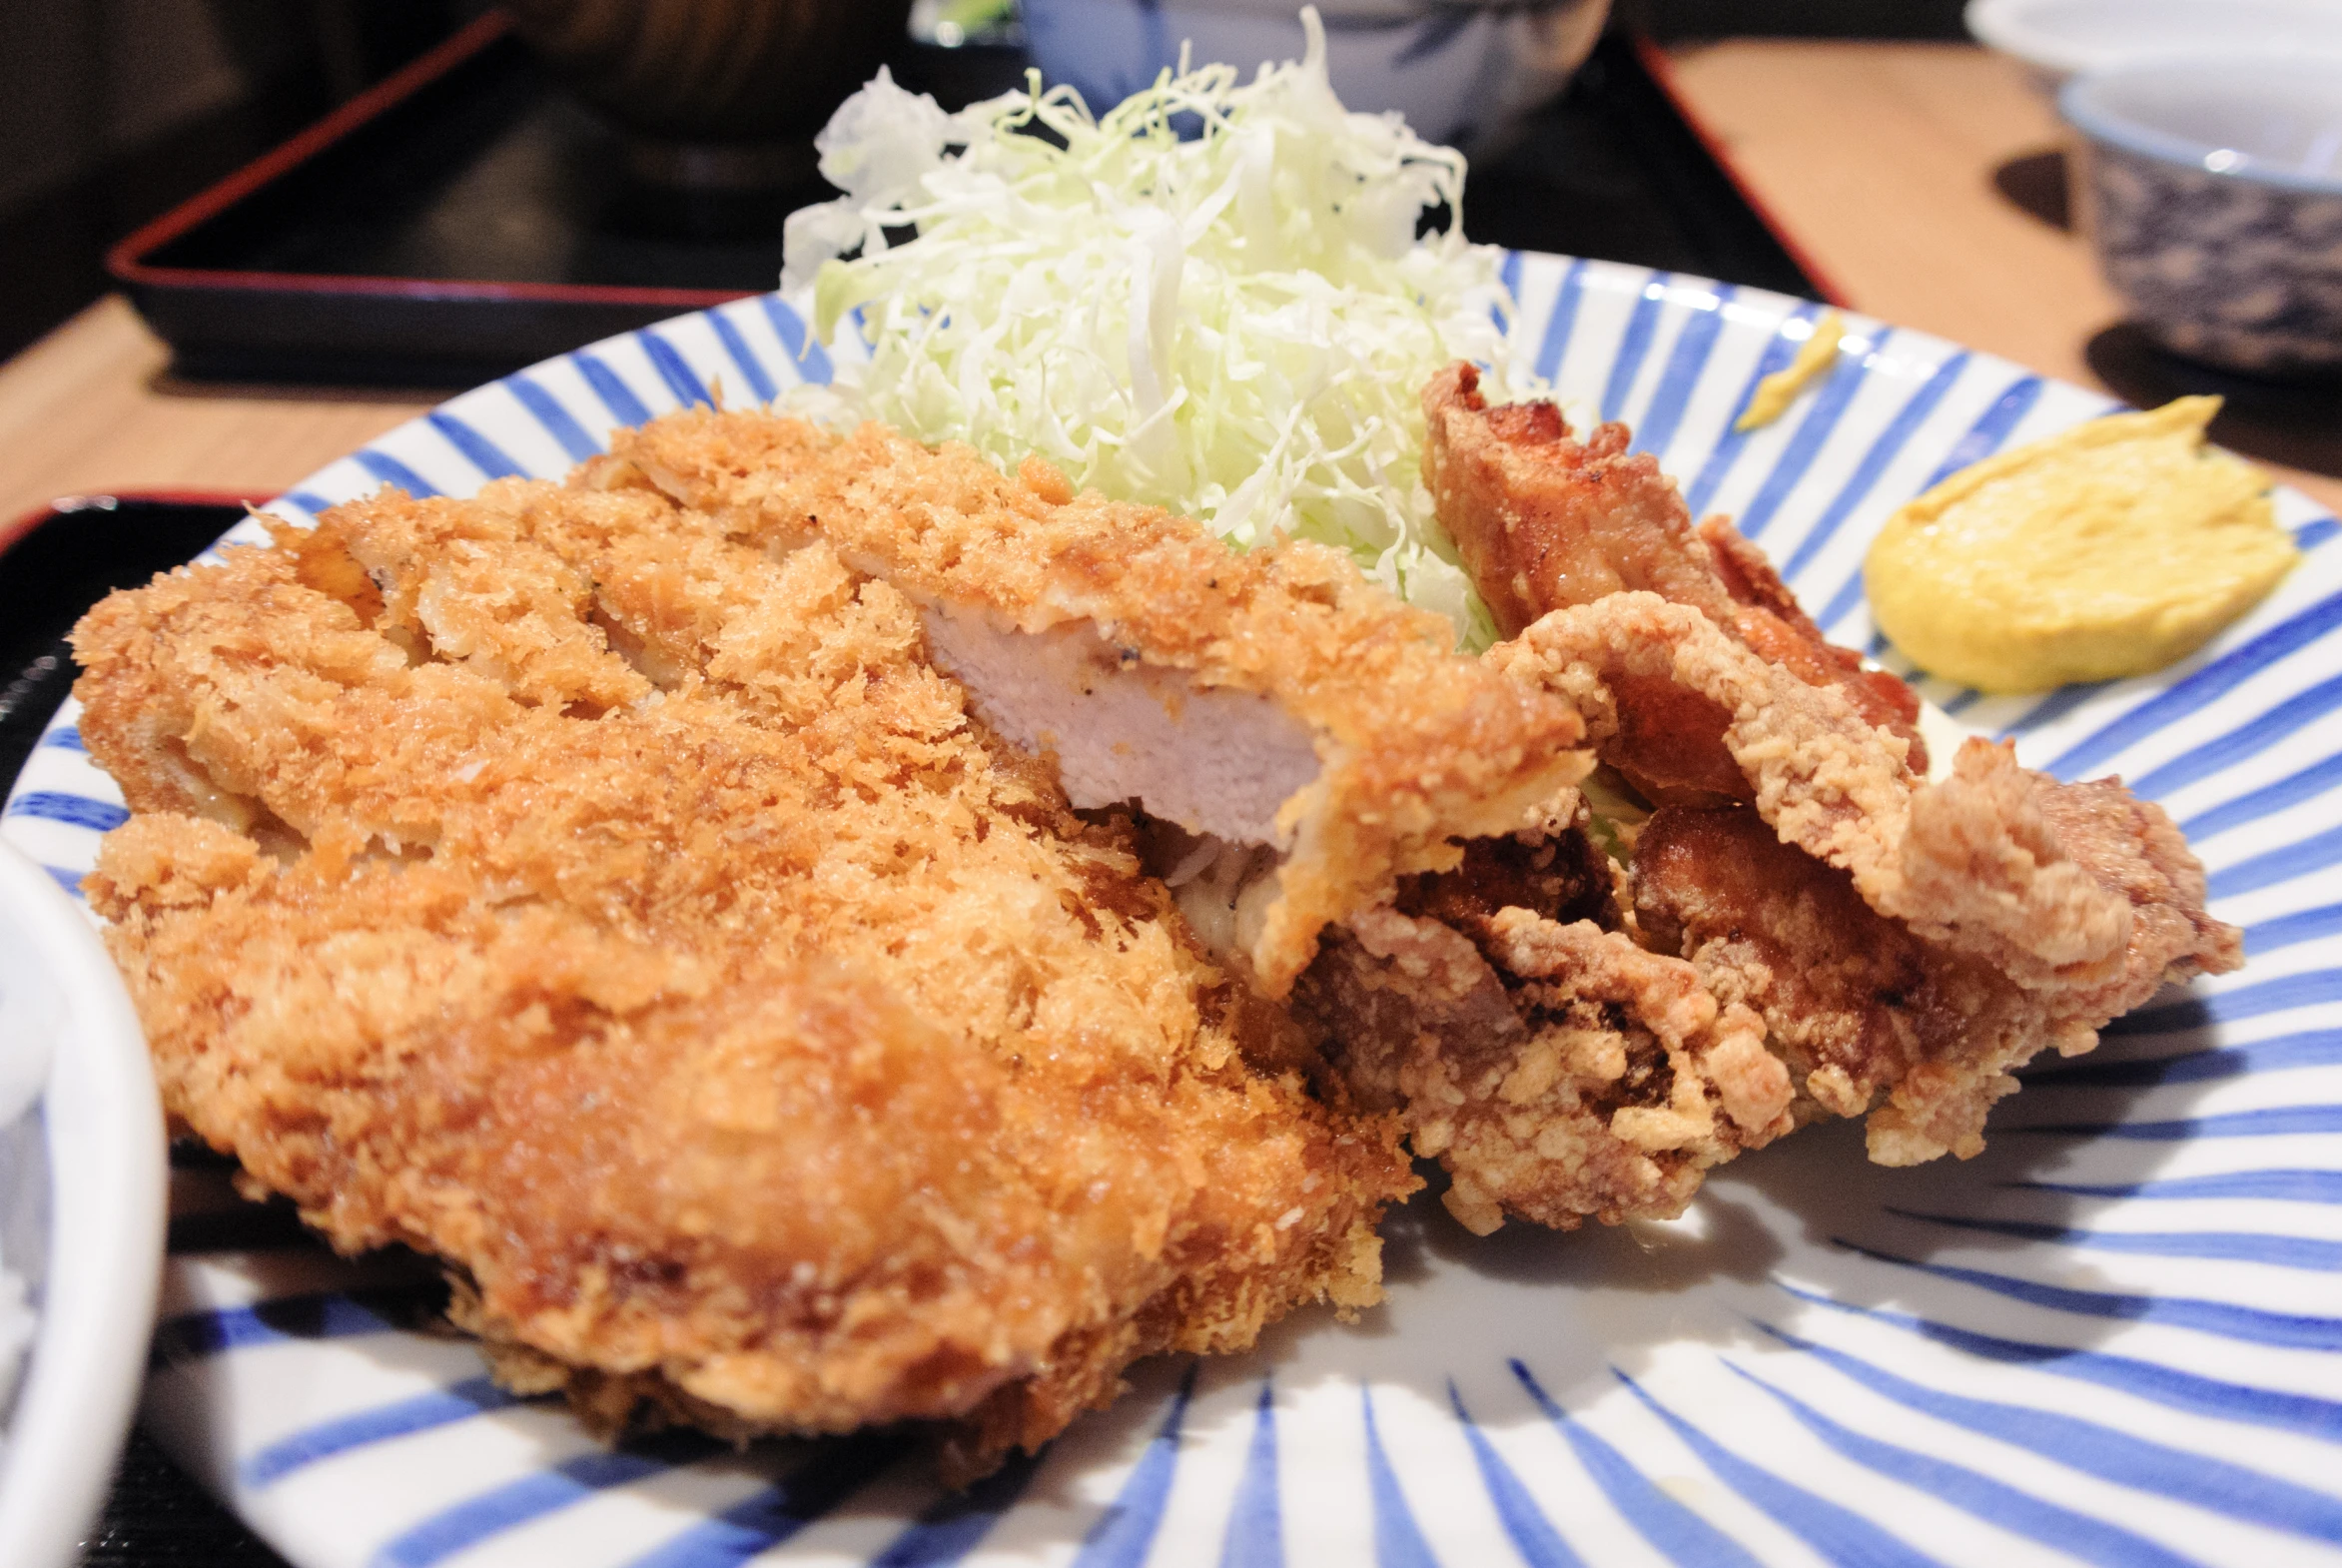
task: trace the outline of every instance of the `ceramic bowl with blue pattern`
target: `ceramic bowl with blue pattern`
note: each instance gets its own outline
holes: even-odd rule
[[[2269,54],[2156,60],[2076,77],[2059,92],[2060,111],[2082,135],[2090,227],[2104,272],[2138,324],[2165,349],[2247,375],[2342,374],[2342,54]]]
[[[299,1568],[734,1568],[738,1564],[982,1568],[1550,1568],[2274,1564],[2342,1563],[2342,525],[2306,495],[2280,488],[2274,505],[2305,557],[2270,597],[2188,659],[2154,675],[2016,699],[1922,679],[1872,632],[1861,570],[1870,539],[1894,508],[1956,467],[2110,410],[2110,398],[1850,311],[1832,370],[1772,425],[1733,428],[1756,384],[1798,355],[1822,308],[1751,289],[1615,264],[1517,253],[1505,261],[1517,358],[1555,384],[1573,419],[1622,418],[1699,511],[1734,514],[1836,641],[1871,650],[1960,724],[2066,780],[2116,773],[2178,820],[2207,867],[2211,911],[2245,930],[2246,968],[2163,993],[2079,1059],[2042,1061],[1992,1117],[1979,1158],[1894,1171],[1867,1164],[1859,1124],[1820,1125],[1718,1169],[1681,1219],[1562,1234],[1518,1224],[1475,1238],[1425,1193],[1385,1221],[1387,1301],[1350,1323],[1297,1311],[1245,1355],[1144,1362],[1123,1398],[967,1492],[946,1492],[900,1432],[732,1447],[682,1432],[607,1447],[554,1403],[498,1389],[472,1346],[430,1325],[445,1286],[410,1254],[336,1257],[283,1208],[244,1204],[219,1160],[184,1155],[143,1419],[154,1436]],[[501,474],[556,476],[604,447],[611,427],[727,395],[764,400],[860,352],[808,343],[804,301],[766,295],[607,340],[474,390],[321,470],[269,508],[293,523],[384,485],[460,495]],[[69,702],[9,796],[0,833],[72,884],[123,806],[81,747]]]
[[[1609,9],[1609,0],[1316,0],[1326,34],[1328,72],[1342,104],[1358,112],[1398,111],[1424,140],[1482,152],[1501,144],[1525,114],[1561,88],[1593,47]],[[1191,59],[1245,63],[1299,59],[1304,36],[1294,0],[1022,0],[1022,15],[1033,57],[1050,84],[1070,84],[1099,112],[1150,86],[1161,70],[1177,68],[1183,43],[1191,46]]]

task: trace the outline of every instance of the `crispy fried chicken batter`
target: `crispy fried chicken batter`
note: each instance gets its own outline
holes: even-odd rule
[[[1553,403],[1533,402],[1490,407],[1479,390],[1477,369],[1461,362],[1430,380],[1422,393],[1428,426],[1423,471],[1441,517],[1505,637],[1516,636],[1545,613],[1626,592],[1648,592],[1701,612],[1739,643],[1806,685],[1840,692],[1864,721],[1902,738],[1915,773],[1927,771],[1915,693],[1891,675],[1865,670],[1858,654],[1830,644],[1758,550],[1720,517],[1695,526],[1681,494],[1650,453],[1630,454],[1627,426],[1606,422],[1579,441]],[[1740,776],[1718,741],[1725,715],[1693,692],[1636,674],[1619,690],[1621,721],[1601,753],[1652,801],[1709,805],[1747,797]]]
[[[2011,748],[1969,740],[1940,783],[1922,778],[1907,727],[1880,718],[1879,681],[1816,680],[1803,634],[1784,651],[1760,628],[1789,625],[1794,604],[1753,547],[1719,532],[1711,540],[1737,589],[1723,610],[1682,589],[1682,515],[1656,499],[1664,477],[1615,467],[1575,478],[1568,460],[1526,470],[1502,453],[1479,472],[1487,486],[1522,485],[1547,517],[1556,494],[1599,518],[1576,529],[1582,556],[1574,576],[1521,578],[1520,596],[1575,590],[1606,559],[1620,588],[1557,603],[1488,657],[1514,677],[1567,698],[1585,716],[1599,753],[1660,806],[1632,853],[1633,899],[1646,942],[1691,961],[1719,1003],[1761,1013],[1768,1043],[1795,1077],[1799,1116],[1868,1114],[1872,1158],[1893,1165],[1978,1152],[1987,1108],[2016,1087],[2010,1073],[2040,1050],[2087,1051],[2103,1024],[2145,1001],[2162,982],[2233,969],[2242,961],[2239,934],[2205,914],[2203,873],[2166,815],[2109,780],[2070,786],[2018,767]],[[1494,408],[1483,421],[1499,433],[1537,416]],[[1610,485],[1644,498],[1605,512]],[[1788,606],[1753,618],[1747,595]]]
[[[1409,878],[1394,905],[1353,917],[1302,978],[1295,1009],[1324,1033],[1326,1053],[1364,1103],[1400,1111],[1417,1155],[1438,1160],[1452,1177],[1443,1203],[1468,1228],[1485,1235],[1511,1213],[1558,1228],[1680,1213],[1710,1167],[1789,1130],[1790,1078],[1763,1046],[1764,1025],[1747,1007],[1719,1007],[1689,962],[1644,951],[1621,926],[1611,865],[1568,811],[1559,820],[1505,839],[1473,842],[1455,872]]]
[[[334,510],[318,527],[107,599],[76,630],[84,736],[136,813],[106,841],[89,889],[148,1030],[169,1111],[351,1250],[403,1241],[452,1264],[465,1318],[515,1365],[550,1366],[608,1424],[662,1410],[724,1430],[821,1432],[909,1417],[955,1421],[958,1474],[1046,1440],[1153,1350],[1235,1350],[1296,1303],[1377,1299],[1379,1211],[1413,1186],[1391,1119],[1318,1104],[1297,1079],[1247,1065],[1295,1057],[1291,1023],[1207,962],[1118,826],[1075,817],[1049,771],[970,720],[961,688],[926,660],[918,607],[817,540],[769,553],[605,460],[560,485],[500,481],[469,502],[383,495]]]

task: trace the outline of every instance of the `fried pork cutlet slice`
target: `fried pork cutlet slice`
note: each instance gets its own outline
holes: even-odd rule
[[[463,1317],[533,1389],[558,1381],[604,1426],[671,1415],[731,1433],[832,1431],[909,1417],[955,1422],[957,1474],[1046,1440],[1153,1350],[1235,1350],[1297,1303],[1377,1298],[1379,1211],[1414,1185],[1389,1118],[1334,1111],[1247,1060],[1291,1057],[1290,1024],[1205,960],[1122,829],[1075,817],[1048,772],[969,721],[961,688],[924,659],[918,609],[817,542],[774,560],[650,489],[585,477],[571,487],[500,482],[475,502],[379,497],[331,512],[317,529],[110,597],[76,629],[84,736],[135,812],[105,843],[89,889],[147,1028],[169,1111],[351,1251],[399,1241],[447,1260]]]
[[[2161,983],[2239,966],[2240,934],[2206,914],[2203,873],[2167,817],[2110,779],[2069,786],[2017,766],[2012,748],[1969,740],[1940,783],[1914,778],[1902,737],[1871,725],[1840,690],[1810,685],[1737,643],[1701,613],[1647,593],[1623,593],[1547,615],[1489,657],[1508,673],[1565,695],[1584,711],[1598,743],[1617,728],[1629,676],[1693,692],[1726,716],[1721,741],[1745,782],[1745,807],[1663,807],[1642,829],[1633,853],[1634,898],[1647,940],[1692,961],[1720,1002],[1754,1007],[1796,1080],[1806,1113],[1869,1114],[1872,1158],[1894,1165],[1976,1151],[1989,1104],[2016,1088],[2010,1072],[2040,1050],[2088,1051],[2105,1023],[2145,1001]]]
[[[1295,1008],[1324,1031],[1327,1053],[1364,1104],[1398,1109],[1417,1155],[1438,1160],[1452,1177],[1442,1201],[1461,1223],[1485,1235],[1510,1213],[1558,1228],[1680,1213],[1711,1167],[1790,1129],[1789,1073],[1764,1047],[1765,1026],[1747,1006],[1720,1006],[1691,963],[1642,949],[1620,926],[1611,863],[1566,811],[1560,821],[1504,839],[1474,841],[1456,871],[1407,878],[1394,905],[1359,916],[1329,942],[1296,987]]]
[[[1903,739],[1914,774],[1927,771],[1916,693],[1889,673],[1865,670],[1857,653],[1830,644],[1758,550],[1720,517],[1695,527],[1681,494],[1650,453],[1630,454],[1627,426],[1603,423],[1580,441],[1549,401],[1488,406],[1473,367],[1459,363],[1430,380],[1421,394],[1427,418],[1424,473],[1440,516],[1504,636],[1516,636],[1545,613],[1623,592],[1648,592],[1702,612],[1744,647],[1810,686],[1839,692],[1863,720]],[[1745,781],[1721,742],[1725,712],[1679,684],[1623,672],[1616,679],[1619,721],[1601,752],[1653,803],[1717,804],[1747,798]]]
[[[1160,510],[1073,492],[1059,473],[1036,459],[1008,478],[962,446],[930,450],[875,423],[845,436],[753,411],[670,415],[615,439],[613,453],[736,538],[779,550],[815,536],[917,602],[935,661],[967,685],[977,715],[1018,746],[1050,756],[1075,807],[1136,804],[1181,832],[1170,877],[1213,950],[1239,954],[1263,995],[1281,997],[1315,952],[1321,931],[1389,898],[1398,877],[1455,865],[1460,841],[1509,833],[1588,768],[1575,712],[1452,651],[1449,625],[1374,588],[1337,552],[1299,541],[1238,555],[1194,523]]]

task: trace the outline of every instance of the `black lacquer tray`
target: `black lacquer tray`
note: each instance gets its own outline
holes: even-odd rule
[[[282,147],[124,241],[109,257],[110,271],[173,351],[181,378],[457,387],[492,378],[611,334],[771,288],[778,278],[785,213],[830,194],[804,148],[799,181],[753,192],[679,192],[635,179],[623,138],[552,84],[493,13]],[[1662,57],[1632,34],[1607,36],[1567,91],[1532,119],[1510,149],[1477,163],[1468,188],[1465,225],[1472,238],[1522,248],[1622,260],[1818,297],[1830,292],[1749,199],[1667,91]],[[1016,82],[1022,59],[1008,50],[909,50],[895,74],[951,103]]]

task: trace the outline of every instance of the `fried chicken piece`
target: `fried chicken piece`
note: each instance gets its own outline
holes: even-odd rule
[[[1747,809],[1662,808],[1637,838],[1633,874],[1648,939],[1697,963],[1720,999],[1757,1005],[1808,1101],[1839,1114],[1855,1115],[1891,1090],[1872,1118],[1873,1158],[1895,1164],[1977,1150],[1988,1105],[2015,1087],[2007,1074],[2044,1047],[2086,1052],[2103,1024],[2145,1001],[2162,982],[2229,970],[2241,964],[2240,934],[2205,913],[2203,873],[2164,813],[2108,780],[2068,786],[2017,766],[2012,748],[1969,740],[1942,783],[1914,780],[1899,737],[1868,724],[1841,691],[1809,685],[1725,636],[1706,616],[1646,593],[1623,593],[1549,615],[1489,656],[1502,669],[1565,695],[1585,713],[1598,744],[1617,725],[1624,677],[1682,687],[1727,715],[1720,739],[1747,784]],[[1810,978],[1848,969],[1904,977],[1875,987],[1880,997],[1914,994],[1914,951],[1926,959],[1934,1000],[1911,1007],[1952,1021],[1914,1025],[1900,1003],[1874,1016],[1852,982],[1833,988]],[[1737,824],[1693,834],[1690,820]],[[2003,1003],[1986,978],[2020,999]]]
[[[1456,871],[1407,878],[1394,905],[1355,915],[1305,973],[1295,993],[1295,1011],[1324,1031],[1327,1055],[1365,1104],[1399,1111],[1417,1156],[1437,1159],[1452,1176],[1444,1204],[1467,1228],[1486,1235],[1509,1213],[1567,1230],[1591,1215],[1606,1222],[1679,1214],[1710,1168],[1789,1129],[1789,1074],[1763,1047],[1763,1025],[1746,1007],[1719,1007],[1690,963],[1644,951],[1620,929],[1611,864],[1568,817],[1539,831],[1471,843]]]
[[[1488,406],[1472,365],[1460,363],[1430,380],[1421,393],[1428,423],[1423,472],[1442,520],[1504,636],[1516,636],[1545,613],[1625,592],[1649,592],[1705,614],[1736,641],[1808,686],[1840,692],[1864,721],[1901,737],[1915,775],[1927,771],[1915,693],[1891,674],[1864,670],[1859,654],[1830,644],[1758,550],[1718,517],[1695,528],[1682,496],[1651,454],[1628,454],[1630,433],[1622,423],[1600,424],[1581,442],[1550,402]],[[1622,718],[1601,753],[1653,802],[1716,804],[1749,797],[1721,741],[1725,713],[1679,687],[1628,676],[1617,697]]]
[[[1915,1163],[1948,1151],[1967,1158],[1982,1149],[1981,1127],[1990,1105],[2018,1087],[2008,1072],[2046,1045],[2086,1051],[2087,1034],[2059,1035],[2043,1004],[1982,962],[1933,946],[1863,902],[1848,874],[1782,842],[1753,809],[1662,806],[1636,842],[1637,910],[1647,936],[1664,950],[1683,953],[1718,1000],[1761,1014],[1769,1047],[1786,1062],[1798,1092],[1797,1120],[1868,1114],[1871,1158],[1890,1166]]]
[[[925,660],[918,608],[817,542],[775,559],[602,465],[567,487],[499,481],[473,502],[382,496],[332,511],[317,529],[108,598],[76,630],[84,736],[135,812],[105,843],[89,889],[147,1028],[168,1109],[350,1251],[402,1241],[457,1271],[459,1312],[534,1389],[558,1382],[605,1425],[666,1413],[733,1433],[830,1431],[908,1417],[956,1422],[952,1473],[974,1473],[1111,1397],[1132,1358],[1159,1350],[1236,1350],[1297,1303],[1377,1299],[1379,1211],[1414,1185],[1390,1119],[1331,1108],[1249,1061],[1291,1059],[1293,1025],[1204,958],[1118,826],[1075,817],[1048,771],[968,719],[962,689]]]
[[[1060,473],[1036,458],[1008,478],[963,446],[929,450],[875,423],[843,437],[759,412],[678,413],[616,437],[612,452],[736,538],[779,550],[814,536],[918,602],[934,659],[968,686],[977,714],[1009,740],[1050,758],[1077,808],[1132,803],[1182,832],[1199,865],[1217,856],[1229,875],[1208,881],[1220,918],[1195,899],[1184,904],[1208,933],[1215,925],[1265,996],[1281,996],[1314,953],[1320,930],[1388,897],[1397,877],[1454,865],[1459,841],[1508,832],[1587,769],[1580,719],[1562,702],[1522,687],[1452,650],[1449,624],[1373,587],[1336,551],[1297,541],[1238,555],[1194,523],[1161,510],[1073,492]]]

